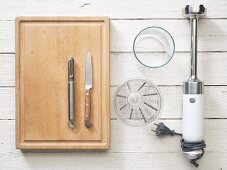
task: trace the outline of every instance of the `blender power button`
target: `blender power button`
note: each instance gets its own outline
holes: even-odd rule
[[[189,99],[190,103],[195,103],[195,98],[191,98]]]

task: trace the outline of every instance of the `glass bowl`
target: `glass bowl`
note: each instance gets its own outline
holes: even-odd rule
[[[139,32],[135,38],[133,44],[133,49],[134,55],[137,61],[144,66],[150,68],[158,68],[163,66],[167,64],[172,58],[174,54],[175,50],[175,45],[174,40],[170,33],[166,30],[160,27],[154,26],[150,27],[148,27]]]

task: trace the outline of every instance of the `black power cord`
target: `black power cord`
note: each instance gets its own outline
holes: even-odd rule
[[[184,152],[190,152],[196,150],[202,150],[202,152],[197,158],[189,160],[191,161],[189,162],[195,166],[195,167],[199,167],[199,165],[196,161],[202,158],[204,154],[204,149],[206,146],[205,141],[203,140],[199,142],[191,143],[193,142],[187,142],[183,140],[185,139],[181,139],[180,141],[182,150]],[[161,122],[158,124],[155,123],[156,127],[157,125],[156,130],[151,130],[155,132],[157,136],[166,136],[168,135],[175,136],[175,135],[183,137],[182,136],[182,134],[180,133],[175,132],[174,130],[170,130],[164,123]]]

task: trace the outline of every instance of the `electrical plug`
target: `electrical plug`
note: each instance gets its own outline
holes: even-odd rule
[[[171,135],[172,136],[176,135],[183,136],[179,133],[177,133],[173,130],[170,130],[164,123],[160,122],[159,124],[154,123],[157,127],[156,126],[156,130],[151,130],[156,133],[157,136],[164,136]]]

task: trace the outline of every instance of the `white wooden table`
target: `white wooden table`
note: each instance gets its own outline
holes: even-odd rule
[[[160,139],[153,134],[150,130],[152,125],[145,128],[135,128],[127,126],[122,123],[117,119],[113,106],[113,96],[118,86],[126,80],[135,77],[141,77],[150,79],[154,82],[159,85],[164,97],[164,108],[160,120],[164,122],[170,127],[180,132],[181,128],[181,83],[188,78],[190,71],[190,58],[189,54],[190,46],[190,35],[189,22],[181,16],[181,8],[188,4],[194,4],[197,0],[174,0],[157,1],[155,0],[108,0],[79,0],[75,1],[65,0],[23,0],[19,1],[15,0],[1,0],[0,9],[0,170],[29,169],[52,169],[57,170],[64,169],[89,169],[93,170],[108,169],[128,169],[169,170],[181,169],[186,170],[195,169],[184,156],[181,151],[178,137],[168,137]],[[111,150],[104,152],[69,152],[23,153],[15,148],[15,41],[14,20],[16,16],[34,16],[43,16],[47,15],[52,16],[109,16],[111,19],[111,50],[110,60],[111,80]],[[221,170],[227,169],[227,0],[207,0],[202,2],[208,9],[208,14],[206,19],[201,19],[199,26],[199,39],[198,72],[200,79],[205,82],[205,139],[207,144],[206,153],[203,159],[199,161],[200,165],[199,169],[210,170]],[[138,32],[145,27],[154,25],[162,27],[166,29],[172,34],[176,44],[176,52],[171,62],[167,65],[159,69],[154,69],[142,71],[137,67],[133,59],[132,46],[133,39]]]

